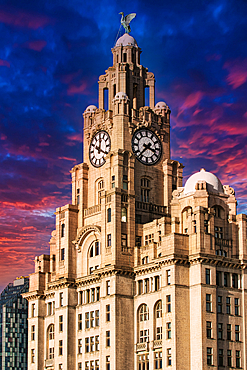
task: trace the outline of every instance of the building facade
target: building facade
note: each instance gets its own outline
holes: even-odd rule
[[[56,228],[52,233],[50,244],[50,255],[43,255],[35,258],[35,271],[30,277],[30,289],[25,295],[29,302],[29,332],[28,369],[81,370],[141,370],[162,369],[193,370],[217,368],[247,368],[246,351],[246,293],[247,283],[245,271],[247,260],[246,229],[246,215],[237,215],[234,191],[229,185],[223,186],[216,176],[204,170],[192,175],[182,187],[182,164],[170,159],[170,109],[165,102],[155,103],[155,76],[139,63],[141,51],[133,37],[125,33],[117,41],[113,50],[113,64],[99,79],[99,107],[91,105],[84,111],[84,162],[75,166],[71,171],[72,179],[72,203],[56,209]],[[148,94],[149,104],[145,106],[145,98]]]
[[[15,280],[14,282],[9,284],[2,292],[0,296],[0,370],[6,370],[27,369],[27,354],[28,340],[27,336],[28,328],[28,302],[22,296],[23,293],[28,292],[29,286],[29,279],[21,277]]]

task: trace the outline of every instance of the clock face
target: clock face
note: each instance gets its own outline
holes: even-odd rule
[[[146,165],[153,165],[157,163],[161,157],[162,151],[162,146],[160,141],[156,134],[155,134],[150,130],[145,128],[141,128],[136,131],[133,136],[132,141],[132,149],[138,160],[142,163]]]
[[[99,131],[93,138],[90,144],[89,151],[89,157],[91,164],[95,167],[101,167],[105,162],[105,157],[110,151],[111,145],[110,138],[109,134],[105,131]]]

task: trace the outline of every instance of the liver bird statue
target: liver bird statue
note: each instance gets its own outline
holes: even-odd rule
[[[126,33],[130,33],[131,30],[129,25],[132,20],[136,17],[136,13],[132,13],[128,15],[126,15],[125,17],[123,12],[118,13],[122,15],[121,22],[121,24],[124,28]]]

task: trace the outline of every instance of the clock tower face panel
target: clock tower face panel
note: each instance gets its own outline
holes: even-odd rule
[[[105,157],[110,151],[111,147],[111,143],[109,134],[105,131],[101,130],[101,131],[97,132],[95,136],[93,138],[90,144],[89,149],[89,158],[92,165],[97,168],[103,166],[105,163]]]
[[[162,145],[160,140],[157,135],[150,130],[146,128],[142,128],[137,130],[134,134],[132,138],[132,150],[136,157],[142,164],[147,165],[155,165],[160,160],[162,153]]]

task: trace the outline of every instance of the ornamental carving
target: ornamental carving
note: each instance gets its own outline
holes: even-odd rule
[[[98,239],[96,235],[97,234],[101,234],[101,227],[96,225],[87,225],[80,229],[78,232],[76,239],[73,241],[72,242],[75,246],[75,248],[79,251],[77,252],[81,252],[81,247],[84,241],[89,234],[93,233],[95,236],[95,240]]]

